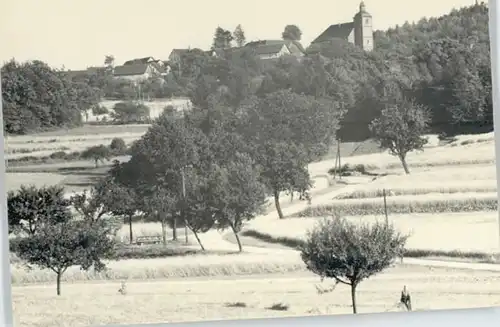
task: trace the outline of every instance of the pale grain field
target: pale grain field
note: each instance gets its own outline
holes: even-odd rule
[[[403,215],[389,214],[389,221],[403,233],[410,235],[407,244],[408,249],[451,251],[498,253],[498,237],[499,233],[498,224],[498,212],[475,212],[470,213],[421,214],[407,214]],[[255,221],[250,223],[248,228],[275,237],[284,237],[301,239],[305,238],[308,230],[312,229],[322,217],[310,218],[289,218],[285,220],[277,220]],[[386,217],[382,215],[373,215],[371,216],[346,216],[348,220],[357,223],[373,223],[377,221],[384,222]]]
[[[13,287],[13,301],[16,326],[50,327],[61,326],[87,326],[109,324],[128,324],[276,317],[327,314],[352,314],[349,289],[340,285],[331,293],[317,295],[315,284],[327,288],[333,283],[327,281],[320,283],[319,278],[303,273],[254,278],[201,279],[127,282],[127,295],[119,295],[120,282],[89,284],[64,284],[61,297],[56,297],[54,285]],[[398,266],[362,283],[358,289],[358,309],[360,313],[400,311],[396,306],[402,289],[405,284],[411,292],[414,310],[428,310],[482,307],[500,304],[500,275],[494,272],[411,266]],[[288,311],[275,311],[267,309],[278,302],[289,306]],[[247,307],[230,307],[237,302],[245,303]]]
[[[237,247],[233,244],[228,244],[235,254],[213,254],[147,259],[131,259],[119,261],[110,261],[106,263],[107,270],[98,274],[92,270],[88,271],[82,271],[77,267],[70,267],[61,279],[66,282],[101,280],[135,280],[198,277],[213,277],[247,275],[299,271],[304,271],[304,266],[299,256],[298,252],[289,250],[236,253]],[[54,284],[56,275],[50,270],[34,268],[29,271],[22,265],[11,264],[12,280],[14,285],[41,283],[47,283]]]
[[[480,164],[493,164],[495,160],[495,148],[493,140],[484,142],[453,146],[451,145],[431,147],[427,148],[422,152],[415,151],[408,154],[407,161],[410,169],[420,167],[429,167],[453,165]],[[386,152],[378,153],[342,158],[342,164],[356,165],[361,164],[370,167],[376,167],[380,169],[386,169],[388,168],[403,171],[400,162],[398,158],[390,155]],[[312,167],[326,172],[335,165],[335,159],[329,159],[310,165]]]
[[[433,193],[445,194],[454,193],[465,193],[469,192],[478,193],[496,193],[497,189],[497,182],[494,178],[487,180],[481,180],[459,181],[461,180],[425,182],[420,181],[413,186],[409,183],[380,182],[371,184],[357,190],[338,195],[335,199],[362,198],[369,198],[382,197],[385,189],[386,196],[411,195],[421,195]]]

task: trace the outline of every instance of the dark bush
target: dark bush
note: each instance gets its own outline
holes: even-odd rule
[[[125,142],[122,138],[117,138],[119,137],[112,139],[110,146],[111,151],[116,155],[122,155],[126,153],[127,151],[127,146]]]
[[[58,152],[53,152],[50,156],[49,155],[50,159],[64,159],[66,158],[68,154],[64,151],[56,151]]]

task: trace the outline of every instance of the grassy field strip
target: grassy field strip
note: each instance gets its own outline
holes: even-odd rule
[[[489,179],[487,180],[453,181],[427,182],[422,182],[414,184],[409,182],[405,183],[376,182],[365,186],[357,190],[338,195],[334,199],[352,199],[375,198],[379,198],[383,196],[385,190],[386,196],[417,195],[423,195],[433,193],[447,194],[460,193],[493,193],[497,191],[497,184],[496,180]]]
[[[387,197],[387,207],[389,212],[401,214],[412,213],[430,213],[463,212],[486,211],[497,211],[497,192],[487,193],[479,193],[469,192],[467,193],[455,193],[451,194],[433,193],[422,195],[417,195],[393,196]],[[309,207],[304,210],[288,216],[311,217],[328,216],[333,214],[337,214],[342,216],[349,215],[363,215],[384,214],[384,204],[382,198],[362,198],[357,199],[333,200],[329,203]]]
[[[408,184],[409,183],[413,184],[421,182],[436,182],[483,180],[487,180],[489,179],[496,180],[496,166],[493,164],[485,164],[481,165],[474,165],[454,166],[416,169],[409,175],[405,175],[402,171],[397,175],[389,175],[380,178],[374,183],[379,183],[386,182],[395,184],[398,183]]]
[[[10,143],[6,144],[6,148],[10,151],[17,149],[37,149],[41,147],[48,148],[54,148],[54,147],[71,145],[74,143],[94,143],[100,140],[111,140],[116,137],[122,138],[126,140],[133,140],[141,137],[144,134],[133,134],[129,135],[119,134],[106,134],[99,137],[78,137],[70,139],[63,139],[51,140],[46,142],[26,143]]]
[[[447,147],[439,147],[429,148],[422,152],[413,152],[408,154],[407,161],[409,167],[436,167],[449,165],[493,163],[495,159],[494,148],[494,142],[484,142],[465,146]],[[381,169],[392,168],[402,168],[399,159],[390,155],[386,152],[342,158],[342,163],[353,165],[362,164],[369,167],[376,167]],[[313,164],[325,172],[334,167],[335,159],[331,159]],[[474,154],[473,159],[471,156],[471,150]]]
[[[179,280],[132,282],[127,284],[128,295],[122,296],[117,291],[120,287],[120,281],[103,283],[97,285],[81,284],[64,284],[60,298],[54,295],[55,285],[13,287],[13,303],[16,326],[23,327],[93,326],[104,325],[162,323],[170,322],[296,316],[327,314],[350,314],[350,292],[347,286],[339,285],[332,294],[317,295],[315,284],[328,289],[333,283],[326,279],[322,284],[316,276],[291,274],[287,276],[270,276],[256,278],[244,277],[232,279]],[[394,305],[397,301],[403,285],[408,285],[414,298],[414,310],[419,310],[483,307],[497,304],[498,300],[492,295],[500,292],[499,278],[489,272],[474,272],[450,269],[407,266],[399,266],[367,280],[360,285],[358,292],[359,313],[398,311]],[[265,309],[277,303],[283,303],[289,306],[288,310],[282,311]],[[230,304],[244,303],[246,307],[235,307]]]
[[[470,142],[472,143],[477,142],[482,143],[480,142],[494,141],[494,132],[489,132],[491,133],[486,133],[474,135],[465,135],[467,134],[462,135],[458,135],[453,138],[457,139],[450,144],[452,144],[457,143],[455,144],[460,144],[463,142]]]
[[[125,125],[82,125],[84,126],[68,129],[60,129],[52,131],[41,132],[28,135],[10,135],[5,138],[7,142],[13,141],[17,142],[26,143],[35,142],[40,139],[51,139],[65,137],[85,137],[89,135],[117,134],[130,133],[145,133],[152,124],[127,124]]]
[[[7,149],[5,153],[8,159],[14,159],[29,156],[41,157],[50,155],[54,152],[61,151],[69,152],[82,151],[89,147],[97,145],[109,145],[114,137],[107,138],[102,136],[101,138],[93,140],[85,140],[71,143],[67,142],[60,142],[46,143],[47,146],[36,146],[29,144],[25,147],[11,147]],[[141,137],[139,136],[135,137],[126,137],[122,138],[126,144],[130,144]]]
[[[410,249],[427,250],[477,252],[494,253],[498,252],[498,214],[494,212],[475,212],[471,213],[423,214],[389,214],[389,221],[404,233],[408,233],[411,235],[406,246]],[[314,218],[291,218],[280,220],[255,221],[250,223],[247,229],[277,237],[304,239],[308,230],[312,228],[320,217]],[[360,223],[369,223],[386,220],[383,215],[371,215],[369,216],[346,216],[349,220]]]
[[[6,147],[14,145],[27,146],[37,144],[53,143],[66,142],[76,142],[98,140],[102,138],[109,138],[118,137],[125,138],[136,137],[144,134],[146,132],[116,132],[97,134],[93,133],[91,128],[88,135],[75,135],[71,134],[63,136],[42,136],[34,137],[27,139],[21,139],[16,137],[12,137],[5,140]]]
[[[5,183],[7,191],[11,191],[17,190],[23,185],[35,185],[38,187],[49,185],[55,185],[60,183],[64,181],[65,176],[59,174],[41,173],[30,173],[29,175],[25,173],[7,173]]]
[[[77,267],[72,267],[63,275],[63,280],[69,282],[91,280],[113,280],[152,279],[198,277],[207,277],[283,273],[297,271],[305,271],[304,265],[295,251],[281,252],[277,254],[267,253],[251,253],[216,255],[173,257],[157,259],[133,259],[108,262],[106,272],[99,273],[82,271]],[[53,283],[55,276],[52,271],[35,268],[30,270],[18,265],[11,265],[12,284]]]

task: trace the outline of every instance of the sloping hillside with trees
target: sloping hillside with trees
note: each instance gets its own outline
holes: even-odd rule
[[[186,52],[181,59],[181,68],[173,67],[164,88],[150,82],[141,89],[162,98],[177,94],[188,95],[193,104],[200,110],[217,107],[213,101],[219,101],[239,112],[243,111],[247,102],[280,90],[287,90],[327,102],[341,116],[341,128],[338,134],[343,141],[359,141],[370,137],[369,125],[387,104],[403,97],[409,97],[430,110],[432,131],[438,133],[482,132],[492,129],[491,81],[488,27],[488,7],[482,3],[451,12],[439,18],[424,18],[414,24],[408,23],[375,33],[376,50],[368,53],[342,40],[311,46],[306,50],[307,56],[301,60],[288,55],[277,60],[259,60],[252,47],[232,47],[233,40],[240,46],[245,40],[239,40],[244,33],[241,25],[236,38],[220,27],[216,32],[213,40],[219,51],[219,57],[211,56],[208,52],[195,49]],[[117,97],[133,101],[135,92],[126,81],[113,79],[105,70],[92,72],[77,78],[67,76],[39,61],[21,64],[12,61],[2,66],[2,92],[5,112],[4,125],[8,133],[20,134],[42,129],[81,125],[81,111],[94,105],[104,97]],[[291,33],[300,39],[300,29],[293,25],[297,32]],[[288,32],[282,37],[290,37]]]

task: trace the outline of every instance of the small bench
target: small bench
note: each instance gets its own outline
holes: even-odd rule
[[[140,236],[136,238],[135,244],[140,245],[138,246],[145,244],[158,244],[162,243],[162,237],[160,236]]]

